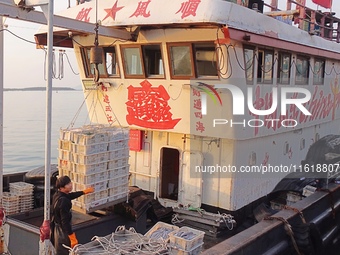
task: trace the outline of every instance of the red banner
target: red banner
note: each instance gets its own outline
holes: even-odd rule
[[[332,0],[312,0],[313,2],[314,3],[319,5],[325,8],[329,8],[330,9],[332,5]]]

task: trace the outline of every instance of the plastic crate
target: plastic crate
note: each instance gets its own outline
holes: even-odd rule
[[[108,182],[108,188],[112,188],[128,184],[128,175],[122,175],[124,176],[120,176],[113,179],[109,179]]]
[[[119,149],[128,147],[128,139],[124,140],[110,141],[108,144],[108,150],[110,151]]]
[[[60,168],[72,170],[72,164],[70,160],[69,160],[58,158],[58,168]]]
[[[58,144],[58,148],[62,150],[66,150],[71,151],[72,147],[72,142],[68,140],[60,140],[59,138]]]
[[[23,182],[14,182],[9,184],[10,192],[14,194],[21,195],[33,194],[33,190],[34,186],[35,185]]]
[[[90,184],[107,180],[108,178],[108,172],[106,171],[104,171],[102,172],[85,175],[80,173],[73,173],[73,178],[72,180],[76,182],[86,184]]]
[[[158,222],[144,235],[147,237],[151,239],[158,239],[160,238],[155,238],[155,233],[158,233],[155,231],[161,231],[162,227],[163,228],[169,231],[170,231],[166,236],[165,238],[161,238],[167,242],[170,240],[170,235],[168,235],[174,231],[179,229],[179,227],[177,226],[162,222]]]
[[[109,140],[110,141],[124,140],[128,140],[129,138],[129,130],[127,129],[108,129],[107,132],[108,132]]]
[[[171,233],[170,236],[170,245],[174,247],[185,251],[189,251],[198,246],[202,244],[203,244],[203,240],[205,232],[188,227],[182,227],[177,230]],[[181,232],[189,233],[189,232],[194,234],[193,238],[189,240],[176,235]]]
[[[116,150],[110,151],[109,152],[109,159],[110,161],[121,158],[125,158],[129,157],[129,148],[127,147],[119,149]]]
[[[123,193],[112,195],[108,197],[108,202],[112,202],[123,199],[124,198],[126,198],[128,201],[127,196],[127,192],[123,192]]]
[[[111,160],[108,162],[108,169],[114,169],[119,167],[126,166],[128,165],[129,157],[124,157],[126,158],[122,158]]]
[[[173,255],[196,255],[200,254],[204,243],[202,243],[198,245],[187,251],[185,250],[174,247],[171,248],[170,254]]]
[[[112,179],[116,178],[120,176],[127,175],[128,177],[129,173],[129,166],[122,166],[124,167],[120,167],[113,169],[109,169],[108,172],[108,179]]]
[[[103,199],[108,198],[108,190],[103,190],[101,191],[88,194],[85,195],[78,198],[76,199],[81,203],[87,204],[90,203],[95,202],[95,201]]]
[[[100,172],[108,170],[107,169],[107,162],[101,162],[103,163],[89,164],[81,164],[73,163],[72,165],[72,169],[75,173],[86,174],[91,174]]]
[[[96,164],[108,161],[109,157],[108,153],[101,153],[88,155],[73,153],[73,159],[74,163],[81,164]]]
[[[95,130],[89,131],[83,130],[83,132],[81,133],[75,133],[73,137],[76,144],[83,145],[97,144],[98,143],[108,142],[108,134],[99,130]]]
[[[80,154],[84,154],[86,155],[91,154],[95,154],[103,152],[106,152],[108,149],[108,143],[106,142],[102,143],[96,144],[83,145],[77,144],[72,144],[72,152]]]
[[[58,151],[59,157],[59,159],[71,161],[73,160],[72,157],[72,152],[68,150],[59,149]]]
[[[117,194],[119,194],[123,193],[127,194],[128,190],[128,183],[112,188],[109,188],[108,191],[108,196],[111,197]]]
[[[107,188],[107,180],[99,182],[96,183],[90,184],[88,184],[78,183],[74,182],[75,190],[81,191],[86,189],[90,187],[94,187],[95,192],[98,192],[102,190],[106,190]]]

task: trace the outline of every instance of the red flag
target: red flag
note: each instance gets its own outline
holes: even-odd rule
[[[312,2],[321,6],[325,8],[329,8],[330,9],[332,5],[332,0],[312,0]]]

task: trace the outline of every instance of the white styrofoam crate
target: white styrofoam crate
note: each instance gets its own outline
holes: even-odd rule
[[[92,144],[86,145],[76,144],[72,144],[72,152],[80,154],[84,154],[86,155],[91,154],[95,154],[103,152],[106,152],[108,149],[108,143],[106,142],[102,142],[104,143]]]
[[[203,244],[203,240],[205,232],[188,227],[182,227],[177,230],[171,233],[170,234],[170,245],[177,248],[185,251],[189,251],[193,249],[195,247],[201,245],[199,244]],[[193,233],[194,235],[193,239],[188,240],[176,235],[183,232],[186,233]]]
[[[90,203],[94,202],[94,201],[103,199],[108,198],[108,190],[103,190],[101,191],[88,194],[82,196],[77,198],[77,202],[78,201],[81,203],[87,204]]]
[[[108,178],[108,172],[106,171],[104,171],[102,172],[90,174],[85,175],[80,173],[73,173],[73,181],[80,183],[86,184],[90,184],[107,180]]]
[[[124,193],[116,194],[112,195],[108,197],[108,202],[111,202],[123,199],[123,198],[127,198],[127,194],[129,193],[126,192],[122,192]]]
[[[129,139],[129,130],[125,128],[125,129],[118,128],[120,129],[115,128],[113,129],[109,129],[107,130],[109,137],[109,141],[125,140]]]
[[[70,160],[67,160],[58,158],[58,168],[60,168],[72,170],[72,164]]]
[[[34,186],[35,185],[24,182],[14,182],[9,184],[10,192],[12,193],[16,193],[20,195],[21,194],[33,193],[33,190]]]
[[[74,141],[76,144],[83,145],[87,145],[101,143],[108,142],[108,135],[106,132],[102,132],[99,130],[95,130],[88,132],[85,131],[81,133],[75,133],[74,136]]]
[[[73,153],[73,159],[74,163],[81,164],[96,164],[108,161],[109,157],[109,155],[106,151],[105,153],[101,153],[88,155]]]
[[[81,164],[73,163],[72,166],[72,170],[76,173],[87,174],[91,174],[99,172],[106,171],[107,169],[107,162],[101,162],[103,163],[89,164]]]
[[[126,139],[127,140],[122,140],[112,141],[108,143],[108,149],[109,151],[116,150],[123,148],[127,148],[128,146],[128,140]]]
[[[108,202],[108,198],[102,198],[104,199],[97,200],[90,203],[82,204],[81,203],[81,208],[88,210],[90,210],[92,208],[105,204]]]
[[[59,158],[63,160],[73,161],[72,160],[72,152],[68,150],[64,150],[60,149],[58,151]]]
[[[117,187],[122,185],[126,185],[128,182],[128,175],[124,175],[124,176],[117,177],[113,179],[109,179],[108,182],[108,188],[112,188]]]
[[[110,161],[121,158],[125,158],[129,156],[129,148],[127,147],[119,149],[116,150],[110,151],[109,152],[109,159]]]
[[[60,140],[59,138],[58,145],[58,149],[71,151],[72,147],[72,142],[68,140]]]
[[[75,190],[80,191],[84,190],[90,187],[94,187],[94,191],[97,192],[101,191],[102,190],[106,190],[107,188],[108,181],[106,179],[105,181],[97,182],[98,183],[88,184],[78,183],[74,182],[75,188]]]
[[[123,184],[119,186],[111,188],[108,188],[108,196],[111,197],[117,194],[121,194],[122,193],[127,194],[128,190],[128,183],[124,183],[126,184]]]
[[[118,167],[114,169],[109,169],[108,172],[108,179],[112,179],[116,178],[120,176],[127,175],[129,175],[129,165],[126,166]]]
[[[108,163],[108,169],[113,169],[128,165],[129,157],[123,157],[125,158],[121,158],[110,160]]]

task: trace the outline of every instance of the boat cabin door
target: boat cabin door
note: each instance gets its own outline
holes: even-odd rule
[[[177,201],[178,199],[179,176],[180,164],[180,154],[179,150],[172,148],[163,147],[161,150],[160,173],[160,198],[168,199]]]
[[[203,156],[201,152],[195,151],[184,151],[182,154],[182,165],[181,182],[179,194],[179,203],[185,206],[191,206],[197,208],[201,207],[202,183],[202,174],[200,171],[196,171],[196,169],[200,169],[203,164]]]

